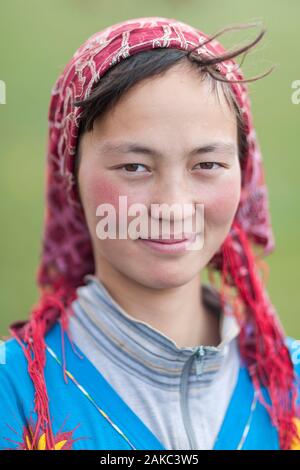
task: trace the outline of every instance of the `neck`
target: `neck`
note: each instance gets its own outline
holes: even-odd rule
[[[167,289],[153,289],[138,283],[124,276],[119,272],[107,270],[96,271],[95,275],[103,284],[112,297],[127,313],[137,320],[145,322],[173,340],[180,347],[193,347],[200,344],[204,345],[217,346],[220,342],[219,317],[208,309],[203,303],[201,283],[200,275],[194,278],[189,282],[184,285]]]

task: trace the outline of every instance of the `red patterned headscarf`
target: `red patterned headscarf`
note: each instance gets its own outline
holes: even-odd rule
[[[132,55],[154,48],[175,48],[187,51],[195,49],[203,56],[211,58],[227,52],[217,41],[193,27],[178,20],[158,17],[144,17],[121,22],[93,35],[77,50],[57,80],[52,90],[49,112],[49,135],[46,174],[46,202],[41,260],[37,275],[41,295],[38,304],[33,308],[29,321],[12,323],[10,330],[20,343],[28,360],[28,370],[35,387],[35,408],[38,417],[34,439],[38,436],[41,428],[46,434],[47,448],[53,448],[53,438],[47,391],[44,378],[45,354],[44,335],[59,318],[63,327],[67,331],[70,304],[76,297],[76,288],[83,283],[84,275],[94,272],[94,260],[91,240],[75,183],[74,166],[82,108],[72,103],[87,98],[101,77],[114,65]],[[242,185],[241,198],[236,215],[228,236],[208,265],[221,275],[223,296],[223,286],[235,287],[237,293],[235,301],[236,315],[240,317],[238,305],[243,305],[244,311],[241,321],[240,352],[246,363],[257,391],[262,385],[267,387],[271,400],[271,405],[264,403],[270,414],[273,424],[278,428],[281,449],[289,449],[295,430],[293,419],[295,415],[295,396],[293,367],[285,341],[285,335],[269,298],[258,270],[262,263],[261,257],[270,253],[274,248],[274,240],[270,220],[267,191],[265,183],[260,150],[253,125],[247,89],[245,83],[232,82],[243,79],[242,71],[233,59],[218,63],[218,71],[228,80],[242,110],[246,136],[246,153],[242,170]],[[262,248],[260,256],[254,254],[253,245]]]

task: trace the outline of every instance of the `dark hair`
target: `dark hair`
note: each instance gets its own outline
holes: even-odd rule
[[[228,105],[235,111],[237,118],[239,158],[241,166],[247,149],[247,143],[241,109],[229,83],[236,82],[248,82],[257,80],[269,74],[274,66],[262,75],[248,79],[234,81],[225,79],[218,69],[218,64],[243,54],[242,62],[249,51],[261,40],[265,33],[266,29],[262,29],[256,38],[246,45],[225,53],[216,57],[204,57],[197,51],[203,44],[189,51],[172,48],[157,48],[137,53],[121,61],[106,72],[96,84],[90,94],[85,100],[74,101],[73,105],[82,107],[78,137],[74,171],[76,183],[80,160],[79,148],[80,138],[84,133],[92,130],[94,121],[114,107],[123,94],[139,82],[145,79],[163,74],[172,67],[180,63],[185,64],[189,63],[195,65],[203,79],[210,79],[213,91],[218,95],[221,86]],[[252,27],[258,24],[244,24],[225,28],[208,38],[204,44],[210,41],[227,31]]]

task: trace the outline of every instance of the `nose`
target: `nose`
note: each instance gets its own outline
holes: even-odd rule
[[[151,217],[160,220],[170,216],[170,220],[174,222],[189,218],[191,218],[195,213],[195,204],[192,202],[184,202],[180,203],[177,199],[176,202],[167,202],[165,201],[161,203],[151,203]]]
[[[181,174],[172,175],[170,169],[169,175],[162,179],[158,185],[156,185],[154,195],[151,202],[151,215],[155,218],[159,219],[162,213],[159,209],[159,207],[168,209],[172,209],[172,220],[176,221],[180,219],[193,216],[195,212],[195,201],[192,192],[192,188]]]
[[[169,227],[171,233],[187,233],[198,232],[202,222],[197,215],[196,200],[192,190],[192,188],[184,178],[173,178],[169,177],[167,181],[163,182],[155,188],[155,195],[151,201],[151,217],[154,222],[156,227],[162,222],[162,232],[168,231],[167,227]]]

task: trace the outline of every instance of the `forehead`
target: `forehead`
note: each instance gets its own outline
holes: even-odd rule
[[[203,78],[197,69],[181,65],[173,67],[163,74],[146,79],[135,85],[122,96],[113,108],[95,121],[93,132],[98,139],[105,140],[112,137],[141,138],[151,141],[157,141],[169,147],[190,142],[194,139],[213,140],[218,139],[225,140],[236,139],[237,125],[235,113],[230,107],[221,86],[212,87],[210,80]]]

